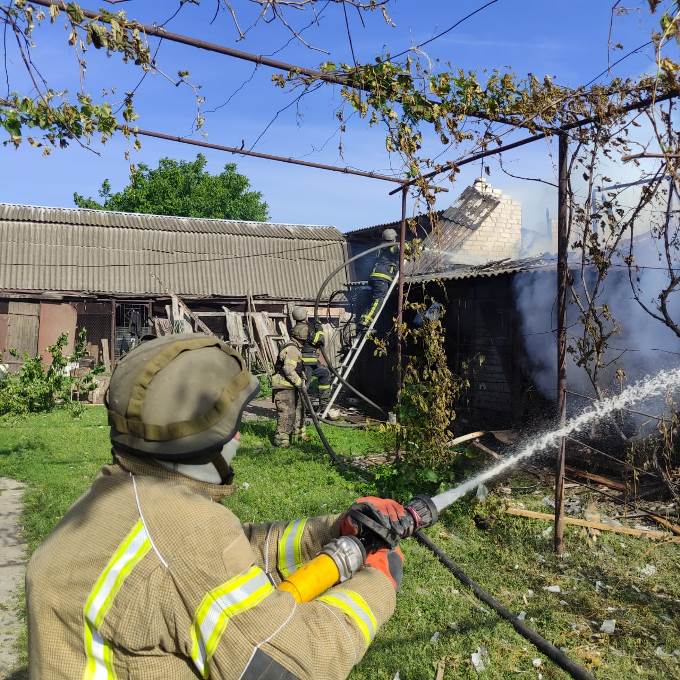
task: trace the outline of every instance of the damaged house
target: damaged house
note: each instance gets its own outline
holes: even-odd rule
[[[148,215],[81,209],[0,204],[0,348],[3,362],[13,370],[20,362],[6,351],[12,347],[31,356],[43,351],[65,331],[72,346],[76,329],[86,328],[89,353],[94,361],[114,364],[138,338],[148,333],[169,332],[171,323],[208,329],[238,346],[245,344],[237,329],[245,311],[266,315],[267,326],[259,327],[260,335],[276,337],[293,304],[311,305],[323,280],[347,258],[344,236],[333,227],[264,223]],[[346,285],[343,269],[333,280],[334,289]],[[237,325],[230,325],[230,314],[237,314]]]
[[[445,311],[443,319],[449,365],[454,374],[468,376],[472,385],[456,408],[461,429],[499,429],[515,427],[555,413],[556,387],[556,257],[546,253],[532,257],[519,257],[528,248],[522,243],[521,204],[479,179],[450,207],[437,213],[438,223],[433,231],[425,214],[416,218],[416,235],[423,239],[424,252],[418,260],[406,264],[406,292],[410,301],[439,302]],[[602,384],[616,384],[615,368],[624,367],[627,380],[635,380],[678,361],[677,336],[643,312],[631,293],[627,268],[621,259],[608,275],[603,297],[620,328],[611,346],[611,365],[602,371]],[[368,350],[359,359],[350,380],[376,402],[389,407],[394,403],[396,392],[394,354],[377,358]],[[568,355],[569,407],[577,410],[587,405],[594,392],[587,375]],[[398,228],[398,222],[348,233],[349,246],[359,252],[377,242],[384,228]],[[391,297],[377,325],[377,335],[395,340],[393,319],[396,315],[396,295]],[[579,331],[578,310],[571,304],[568,309],[568,341],[574,343]],[[655,268],[643,268],[639,274],[651,294],[659,288]],[[580,273],[578,257],[568,264],[578,289]],[[404,312],[405,323],[416,323],[413,312]],[[640,243],[635,245],[640,262],[644,251]]]

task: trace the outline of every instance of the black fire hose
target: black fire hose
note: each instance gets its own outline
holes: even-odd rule
[[[328,284],[337,273],[351,263],[371,253],[394,245],[392,242],[378,244],[379,245],[364,251],[344,262],[330,273],[321,285],[315,301],[314,312],[314,320],[316,324],[320,324],[319,317],[319,307],[322,294]],[[364,401],[380,412],[386,415],[385,411],[379,406],[358,390],[347,382],[334,367],[326,353],[323,344],[320,349],[328,367],[331,372],[340,382],[343,385]]]
[[[582,666],[573,661],[563,652],[528,626],[462,571],[430,538],[420,531],[415,531],[414,536],[417,541],[434,553],[442,564],[461,582],[470,588],[476,597],[490,607],[500,616],[509,622],[517,632],[531,643],[557,665],[577,680],[594,680],[594,676]]]
[[[595,680],[593,676],[582,666],[573,661],[559,649],[521,621],[510,611],[468,576],[427,536],[418,529],[413,534],[417,541],[432,552],[447,569],[461,582],[470,588],[476,597],[490,607],[502,618],[508,621],[519,634],[529,641],[557,665],[577,680]],[[303,385],[298,389],[306,407],[309,411],[322,443],[327,452],[335,464],[341,467],[350,468],[333,449],[322,430],[319,420],[312,406],[308,393]],[[367,475],[366,471],[361,470],[362,475]],[[352,468],[355,472],[359,471]]]

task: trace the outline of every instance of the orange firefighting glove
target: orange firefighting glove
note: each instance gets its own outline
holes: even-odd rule
[[[362,529],[350,515],[350,512],[362,514],[385,528],[396,538],[403,535],[406,528],[409,524],[410,518],[402,505],[394,500],[369,496],[357,499],[347,512],[341,517],[340,528],[341,535],[360,535]]]
[[[398,591],[402,580],[404,556],[400,548],[396,547],[391,549],[383,548],[369,554],[366,560],[365,565],[379,570],[385,574],[390,580],[395,590]]]

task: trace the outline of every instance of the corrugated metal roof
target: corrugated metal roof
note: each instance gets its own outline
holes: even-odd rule
[[[434,271],[423,274],[415,274],[406,276],[409,282],[424,282],[436,280],[456,280],[478,278],[493,277],[527,271],[550,271],[556,268],[557,262],[555,256],[545,255],[515,260],[509,259],[486,263],[482,265],[454,264],[440,271]]]
[[[72,291],[142,295],[163,295],[171,292],[187,296],[240,296],[248,294],[290,299],[314,299],[323,280],[346,259],[344,238],[336,228],[161,216],[77,209],[0,204],[0,289]],[[344,268],[332,281],[329,292],[344,285],[346,277]]]
[[[293,225],[289,224],[157,215],[74,208],[48,207],[4,203],[0,203],[0,220],[21,221],[55,224],[112,227],[194,233],[289,238],[293,239],[308,238],[319,240],[341,241],[345,238],[335,227],[314,225]]]

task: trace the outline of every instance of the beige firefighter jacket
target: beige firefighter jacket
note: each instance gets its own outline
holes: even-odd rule
[[[302,365],[302,352],[300,343],[292,342],[280,349],[277,362],[277,370],[272,377],[272,389],[293,389],[302,385],[302,379],[298,371],[299,371]]]
[[[338,518],[331,516],[268,524],[241,524],[234,514],[216,501],[226,488],[197,482],[126,456],[119,456],[119,463],[104,467],[88,492],[76,502],[30,560],[26,580],[29,632],[29,670],[31,680],[169,680],[204,678],[235,680],[344,679],[363,655],[381,624],[392,615],[396,596],[386,576],[369,567],[312,602],[297,605],[290,594],[275,589],[285,575],[314,556],[337,531]]]

